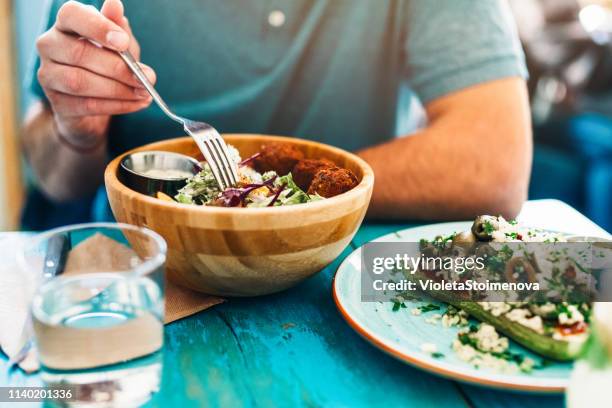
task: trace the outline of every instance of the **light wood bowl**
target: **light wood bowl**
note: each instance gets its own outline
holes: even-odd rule
[[[239,150],[243,158],[258,152],[263,144],[273,141],[279,141],[296,146],[309,158],[325,158],[353,171],[361,182],[354,189],[338,196],[316,202],[284,207],[262,208],[230,208],[195,206],[163,201],[131,190],[118,180],[117,174],[121,156],[111,161],[105,172],[105,183],[111,207],[117,221],[150,228],[164,237],[169,247],[166,267],[169,279],[178,284],[201,292],[224,296],[251,296],[267,294],[287,289],[327,266],[347,247],[363,220],[372,194],[374,175],[369,165],[358,157],[343,150],[315,142],[286,137],[246,135],[224,135],[225,140]],[[189,136],[150,144],[131,151],[158,150],[182,153],[195,157],[200,156],[197,147]]]

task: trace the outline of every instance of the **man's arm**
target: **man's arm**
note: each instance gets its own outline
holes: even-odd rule
[[[454,219],[467,219],[479,214],[499,214],[511,218],[517,215],[527,195],[532,156],[531,126],[528,97],[524,80],[517,78],[507,78],[473,86],[436,99],[426,105],[429,123],[427,128],[415,134],[361,151],[359,155],[373,167],[376,179],[369,215],[375,218]]]
[[[102,182],[104,169],[106,164],[106,142],[99,143],[86,151],[77,151],[61,141],[51,109],[41,101],[37,101],[30,109],[27,115],[23,131],[22,142],[23,148],[35,174],[40,188],[50,199],[60,202],[84,197],[94,192]]]

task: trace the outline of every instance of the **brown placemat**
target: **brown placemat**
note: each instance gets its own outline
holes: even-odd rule
[[[167,324],[192,315],[218,304],[225,302],[223,298],[204,294],[176,285],[168,281],[166,283],[166,291],[165,312],[164,323]]]
[[[102,234],[98,233],[80,243],[69,252],[64,274],[76,273],[80,274],[98,271],[106,269],[110,271],[125,269],[136,262],[140,262],[140,259],[134,250]],[[224,299],[218,297],[202,294],[167,281],[165,291],[165,312],[164,323],[169,323],[199,312],[224,301]]]

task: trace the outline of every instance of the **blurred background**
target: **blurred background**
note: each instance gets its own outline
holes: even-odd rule
[[[508,0],[514,12],[527,58],[530,75],[529,85],[534,127],[535,150],[532,176],[529,195],[530,199],[557,198],[573,206],[612,233],[612,0]],[[23,229],[44,229],[63,224],[88,221],[91,217],[93,198],[59,206],[48,201],[36,188],[20,155],[18,142],[20,125],[31,101],[28,85],[34,53],[34,42],[44,24],[42,20],[48,4],[47,0],[0,0],[0,155],[3,159],[0,165],[0,230]],[[403,134],[423,122],[418,115],[399,114],[397,134]],[[418,103],[409,93],[403,93],[401,107]]]

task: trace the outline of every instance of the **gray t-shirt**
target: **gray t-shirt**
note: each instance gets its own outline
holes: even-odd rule
[[[354,150],[385,141],[395,136],[399,88],[406,83],[422,102],[426,103],[440,96],[482,82],[510,76],[527,76],[523,56],[508,7],[503,0],[270,0],[266,1],[218,0],[124,0],[126,14],[142,47],[142,60],[157,70],[159,91],[181,115],[209,122],[223,132],[269,133],[297,136],[321,141]],[[109,149],[115,154],[145,143],[180,135],[181,129],[163,116],[155,105],[144,111],[114,118]],[[54,0],[50,13],[49,26],[53,23],[58,8],[64,1]],[[42,91],[34,80],[34,90],[42,97]],[[101,1],[88,1],[99,7]]]

